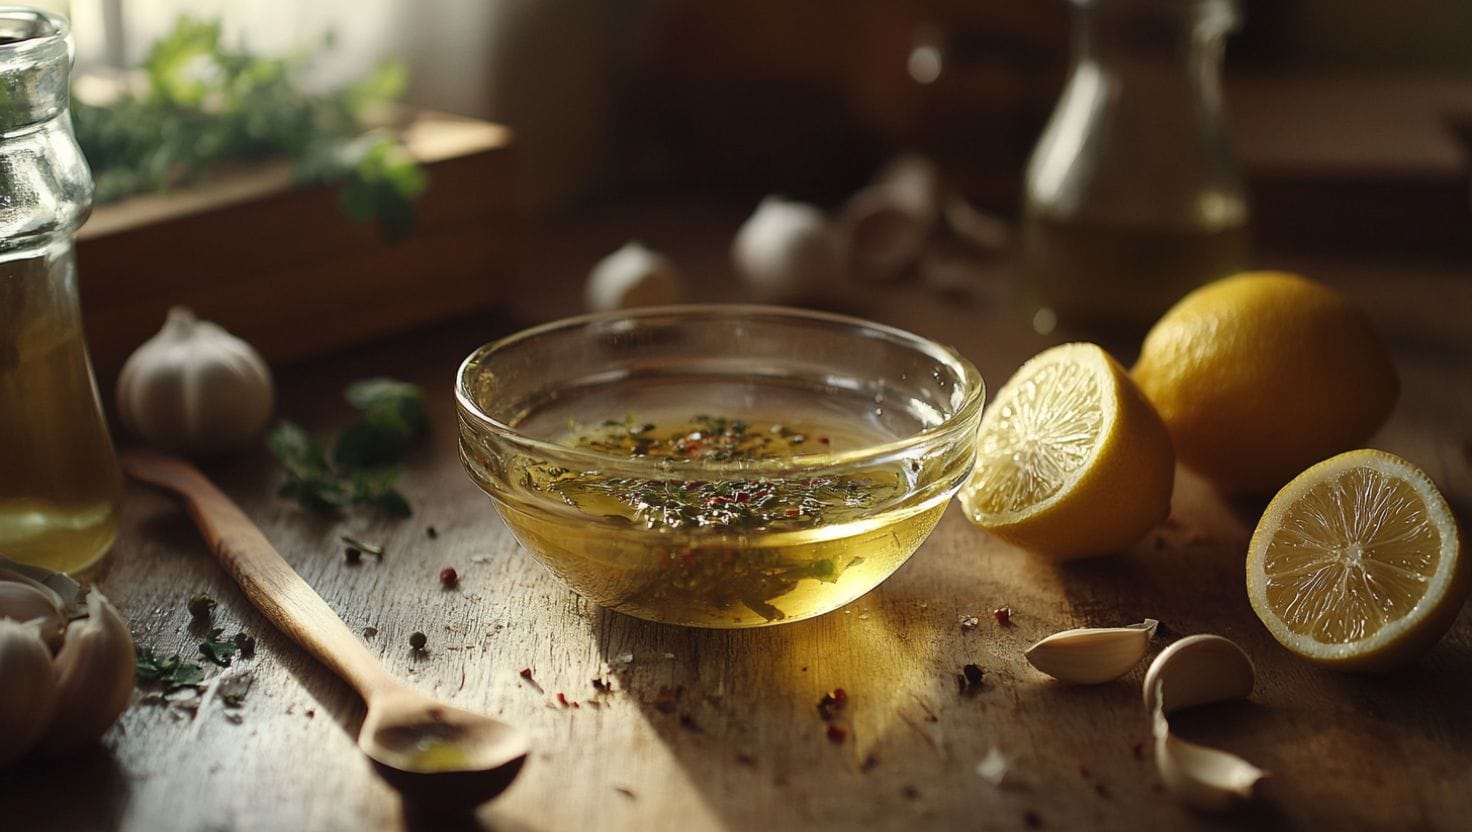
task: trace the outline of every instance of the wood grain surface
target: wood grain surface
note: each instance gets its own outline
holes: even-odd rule
[[[635,235],[685,264],[701,300],[734,297],[723,256],[742,209],[686,203],[610,208],[527,242],[540,255],[504,310],[281,370],[280,413],[324,433],[350,417],[339,396],[346,381],[376,373],[416,380],[428,389],[433,438],[411,458],[403,484],[417,511],[410,521],[310,515],[273,497],[280,476],[263,450],[208,464],[207,470],[390,670],[424,692],[511,721],[530,732],[535,751],[517,783],[471,817],[443,818],[402,802],[354,748],[363,708],[350,690],[264,622],[216,564],[180,507],[151,489],[129,487],[122,538],[95,578],[127,616],[138,644],[190,654],[201,635],[184,608],[189,595],[206,591],[220,601],[214,624],[258,636],[257,654],[228,671],[255,677],[242,707],[233,710],[211,695],[195,710],[142,693],[98,747],[75,757],[0,772],[0,829],[315,830],[474,828],[501,830],[634,829],[1466,829],[1472,809],[1472,617],[1464,613],[1451,633],[1416,666],[1385,676],[1349,676],[1315,668],[1280,649],[1248,608],[1243,579],[1244,548],[1262,505],[1224,501],[1187,471],[1179,473],[1172,520],[1122,556],[1062,566],[1032,558],[984,535],[953,509],[909,563],[878,589],[842,610],[808,621],[749,631],[692,630],[651,624],[600,609],[566,590],[519,548],[459,466],[450,391],[457,360],[488,338],[577,309],[579,281],[592,261]],[[1196,815],[1169,798],[1154,771],[1140,689],[1144,666],[1115,684],[1073,688],[1047,681],[1020,654],[1033,640],[1067,627],[1132,623],[1148,616],[1163,622],[1151,654],[1185,633],[1215,632],[1236,640],[1256,662],[1259,683],[1250,701],[1180,715],[1184,735],[1230,749],[1272,772],[1256,801],[1222,818]],[[1400,404],[1373,444],[1408,457],[1428,470],[1472,529],[1472,328],[1472,283],[1460,266],[1261,258],[1333,282],[1364,304],[1389,340],[1405,386]],[[1058,339],[1033,336],[1008,313],[1009,272],[1002,261],[967,265],[968,295],[938,295],[914,285],[849,292],[839,306],[952,343],[974,360],[994,390],[1028,356]],[[833,687],[848,692],[841,743],[830,738],[816,704]],[[346,563],[340,534],[383,543],[384,558]],[[995,747],[1011,764],[1000,788],[977,774],[977,764]],[[962,691],[956,677],[968,662],[986,670],[980,690]],[[436,576],[446,564],[460,571],[460,586],[445,590]],[[429,635],[425,654],[408,648],[414,630]],[[1011,624],[998,624],[993,609],[1011,608]]]

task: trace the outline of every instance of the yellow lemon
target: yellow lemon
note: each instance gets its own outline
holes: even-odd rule
[[[1188,294],[1158,321],[1146,338],[1132,376],[1160,414],[1171,433],[1179,459],[1230,493],[1270,493],[1308,465],[1364,443],[1386,418],[1398,394],[1398,379],[1388,356],[1365,314],[1342,295],[1306,278],[1284,273],[1260,272],[1227,277]]]
[[[1458,527],[1449,506],[1425,472],[1401,458],[1380,451],[1355,450],[1314,465],[1285,486],[1269,504],[1250,542],[1247,563],[1247,589],[1254,610],[1276,639],[1294,653],[1317,663],[1344,669],[1379,670],[1410,660],[1434,643],[1451,626],[1472,588],[1472,569],[1459,555]]]
[[[961,501],[971,520],[992,534],[1028,550],[1057,557],[1077,557],[1112,553],[1128,547],[1169,514],[1174,472],[1174,454],[1163,422],[1117,362],[1096,344],[1074,343],[1051,348],[1027,361],[1000,390],[984,414],[978,434],[976,467],[961,492]]]

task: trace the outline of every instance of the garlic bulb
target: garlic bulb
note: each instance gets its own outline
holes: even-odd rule
[[[57,680],[50,651],[42,639],[38,622],[21,623],[7,619],[0,619],[0,768],[17,759],[30,750],[52,719],[57,703]]]
[[[672,261],[664,255],[650,250],[637,242],[629,242],[597,263],[591,271],[585,287],[585,304],[590,311],[609,311],[634,307],[679,303],[683,295],[682,278]]]
[[[65,626],[60,599],[48,588],[15,573],[0,568],[0,619],[8,619],[18,622],[30,622],[36,624],[38,633],[53,653],[60,649]]]
[[[740,228],[733,242],[731,254],[734,268],[757,299],[766,302],[795,302],[809,297],[836,282],[842,270],[842,248],[839,237],[821,210],[811,205],[789,201],[770,195],[762,201],[756,210]]]
[[[248,344],[213,323],[197,320],[189,309],[173,307],[162,330],[133,353],[122,368],[117,390],[119,414],[124,426],[158,448],[208,454],[239,448],[252,440],[265,428],[273,410],[274,388],[270,370],[259,354]]]
[[[95,587],[87,597],[88,619],[74,623],[68,628],[63,646],[55,661],[56,683],[56,711],[37,747],[40,752],[49,755],[66,752],[98,738],[117,718],[128,705],[135,682],[136,660],[134,646],[126,624],[111,603]]]

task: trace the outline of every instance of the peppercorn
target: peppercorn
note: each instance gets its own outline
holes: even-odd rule
[[[457,586],[458,582],[458,573],[453,567],[447,566],[439,572],[439,580],[443,587],[450,588]]]
[[[358,565],[361,561],[362,551],[358,548],[354,546],[347,546],[344,551],[344,557],[346,562],[351,565]]]
[[[188,601],[187,608],[193,620],[205,621],[211,618],[213,610],[217,605],[216,601],[206,594],[196,594]]]
[[[409,638],[409,643],[412,649],[416,651],[423,651],[427,644],[427,636],[421,631],[414,631]]]
[[[994,617],[998,623],[1005,625],[1010,624],[1011,611],[1009,607],[1001,607],[994,610]]]

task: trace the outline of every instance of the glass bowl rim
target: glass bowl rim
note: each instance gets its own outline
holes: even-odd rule
[[[815,475],[852,466],[877,463],[903,457],[911,449],[949,441],[969,423],[976,428],[985,396],[985,383],[977,367],[954,348],[903,329],[844,314],[775,305],[706,303],[641,307],[571,316],[526,328],[476,348],[461,363],[456,373],[455,397],[459,414],[474,421],[480,427],[537,454],[586,465],[590,469],[607,469],[611,467],[670,475],[682,472],[716,473],[801,472]],[[956,373],[965,389],[961,403],[939,423],[899,438],[840,452],[821,452],[769,460],[720,462],[696,460],[677,461],[623,457],[534,438],[485,412],[473,399],[470,389],[472,365],[498,352],[553,332],[585,328],[593,324],[620,320],[686,316],[732,318],[774,318],[823,324],[867,331],[931,357]],[[974,442],[974,428],[963,439]]]

